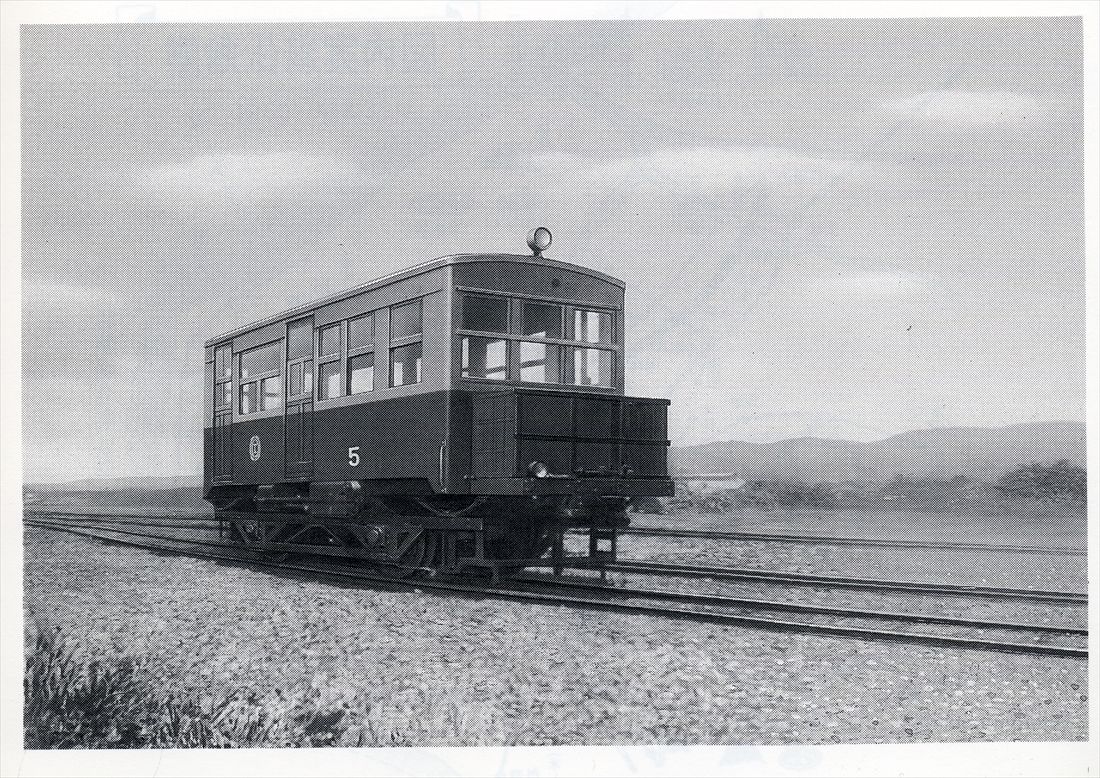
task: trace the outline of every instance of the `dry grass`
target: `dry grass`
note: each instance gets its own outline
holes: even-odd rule
[[[242,689],[216,696],[187,694],[163,687],[158,680],[164,674],[141,658],[118,656],[80,660],[77,646],[70,645],[58,629],[38,624],[33,649],[27,654],[24,683],[24,740],[27,749],[94,748],[203,748],[320,746],[334,744],[342,733],[343,710],[329,711],[307,701],[277,699],[260,701]]]
[[[320,689],[288,697],[278,691],[261,699],[243,688],[216,694],[187,692],[169,688],[159,680],[168,674],[145,659],[119,655],[81,660],[80,646],[74,645],[57,629],[39,623],[35,629],[33,649],[26,653],[24,687],[24,747],[29,749],[114,748],[201,748],[452,745],[490,745],[508,738],[510,726],[517,722],[486,722],[459,694],[430,701],[417,719],[397,722],[383,710],[379,700],[362,699],[353,713],[346,703],[332,702]]]

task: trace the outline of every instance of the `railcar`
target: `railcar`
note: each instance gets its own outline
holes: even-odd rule
[[[227,538],[271,555],[299,554],[333,556],[384,567],[398,575],[483,569],[494,575],[538,564],[564,565],[564,532],[588,532],[588,550],[582,563],[596,565],[615,560],[618,529],[627,524],[625,508],[631,497],[672,495],[667,469],[667,400],[625,396],[624,283],[603,273],[543,256],[551,241],[549,230],[538,228],[527,235],[532,254],[459,254],[441,257],[228,332],[205,343],[204,491]]]

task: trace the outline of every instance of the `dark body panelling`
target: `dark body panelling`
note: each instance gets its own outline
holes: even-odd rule
[[[322,410],[315,413],[315,481],[356,481],[378,479],[420,479],[431,491],[440,491],[440,450],[447,440],[447,406],[451,392],[439,391]]]
[[[244,418],[232,423],[233,482],[245,484],[265,484],[278,483],[284,480],[284,416],[279,415],[255,419]]]
[[[461,390],[431,392],[315,411],[313,415],[314,457],[312,478],[285,479],[283,416],[238,421],[232,425],[233,477],[221,483],[256,486],[296,480],[331,481],[418,481],[422,491],[452,494],[514,494],[518,486],[501,484],[500,479],[530,480],[522,470],[529,459],[545,461],[554,477],[571,476],[578,472],[595,477],[663,478],[667,476],[665,410],[668,401],[525,389],[478,393]],[[212,457],[212,433],[206,430],[206,457]],[[416,483],[407,483],[402,490],[417,489]]]

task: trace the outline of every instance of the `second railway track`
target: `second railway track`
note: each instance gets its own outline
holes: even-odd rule
[[[975,551],[1069,555],[1082,555],[1088,552],[1083,548],[1060,546],[1038,546],[1003,544],[970,543],[947,541],[913,540],[855,537],[806,535],[750,532],[697,530],[666,528],[629,527],[620,531],[624,534],[638,536],[767,542],[900,548],[913,548],[964,551]]]
[[[236,545],[213,539],[171,537],[101,520],[108,517],[85,517],[84,521],[27,516],[24,525],[67,532],[99,540],[144,548],[373,584],[624,613],[706,623],[865,640],[898,642],[944,647],[1083,658],[1089,655],[1085,646],[1038,642],[1055,632],[1078,638],[1087,634],[1085,630],[1069,626],[1023,624],[807,605],[647,589],[632,589],[558,579],[547,583],[526,577],[507,588],[433,579],[405,581],[346,566],[274,561],[249,552]],[[970,630],[1033,633],[1033,642],[965,635],[929,634],[855,626],[844,620],[867,620],[935,624]],[[838,620],[833,622],[794,621],[758,615],[756,611],[781,611],[823,615]],[[655,601],[672,601],[679,605],[737,608],[739,613],[651,604]],[[638,562],[609,567],[642,573]],[[550,593],[570,588],[584,592],[583,597]],[[669,566],[663,569],[682,570],[684,566]]]
[[[653,562],[638,560],[620,560],[605,567],[610,571],[651,575],[709,578],[832,588],[846,588],[879,591],[907,592],[917,594],[977,597],[997,599],[1019,599],[1082,605],[1087,603],[1087,593],[956,584],[949,584],[840,576],[830,576],[746,568],[700,566],[687,564]]]

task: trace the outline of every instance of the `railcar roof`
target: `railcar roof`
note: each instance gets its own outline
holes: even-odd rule
[[[351,288],[305,304],[297,306],[222,334],[206,341],[205,348],[269,324],[304,314],[322,306],[375,289],[449,265],[482,262],[518,262],[562,268],[587,275],[625,288],[625,283],[619,279],[579,265],[531,255],[465,253],[444,256],[392,273]]]

